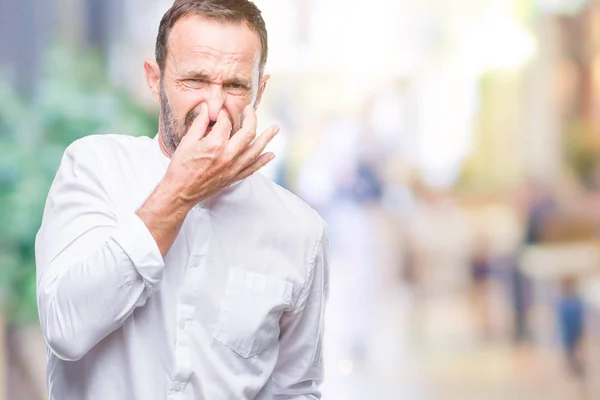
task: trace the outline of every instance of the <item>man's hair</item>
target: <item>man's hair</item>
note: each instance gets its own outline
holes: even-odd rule
[[[267,33],[265,24],[261,12],[252,1],[245,0],[175,0],[174,4],[164,15],[160,23],[155,50],[155,57],[161,71],[164,71],[168,49],[168,40],[171,30],[177,21],[189,15],[198,15],[207,19],[223,23],[235,24],[244,23],[252,30],[258,34],[261,45],[261,56],[259,66],[260,75],[262,75],[267,58],[268,52]]]

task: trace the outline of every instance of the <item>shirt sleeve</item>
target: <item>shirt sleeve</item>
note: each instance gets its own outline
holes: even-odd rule
[[[279,400],[321,399],[321,393],[319,387],[323,379],[323,340],[325,307],[328,295],[329,251],[328,228],[323,221],[322,233],[318,242],[311,261],[308,267],[306,282],[299,296],[294,310],[283,315],[281,319],[280,350],[279,355],[272,378],[274,399]]]
[[[117,218],[114,206],[97,171],[100,164],[88,142],[76,141],[66,150],[48,196],[40,229],[37,233],[35,247],[37,282],[37,301],[42,332],[51,351],[59,358],[71,361],[79,360],[102,339],[122,325],[136,307],[143,305],[161,281],[164,262],[156,243],[146,226],[134,213],[124,218]]]

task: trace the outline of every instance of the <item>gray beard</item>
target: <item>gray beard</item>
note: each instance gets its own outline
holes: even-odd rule
[[[168,153],[172,156],[179,144],[184,134],[178,129],[174,119],[171,107],[165,93],[164,89],[161,84],[160,93],[160,133],[162,136],[164,144]]]

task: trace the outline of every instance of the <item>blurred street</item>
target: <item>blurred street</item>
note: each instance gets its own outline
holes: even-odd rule
[[[368,0],[258,0],[269,31],[268,85],[258,111],[259,130],[276,123],[282,131],[268,148],[278,156],[262,172],[316,209],[330,225],[332,259],[326,327],[324,400],[450,400],[525,399],[572,400],[600,398],[600,20],[600,0]],[[0,4],[0,38],[0,68],[0,400],[45,400],[46,349],[37,318],[34,242],[48,191],[66,146],[82,136],[109,133],[154,137],[158,124],[158,107],[144,82],[143,59],[153,57],[157,25],[171,0],[3,0]]]

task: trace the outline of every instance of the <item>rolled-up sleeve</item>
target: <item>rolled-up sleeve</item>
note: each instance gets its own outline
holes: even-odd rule
[[[323,379],[323,343],[325,308],[329,289],[328,279],[329,275],[329,231],[327,226],[323,221],[320,238],[307,269],[307,276],[305,284],[299,296],[294,310],[283,315],[280,322],[281,333],[280,338],[280,352],[272,378],[274,398],[278,400],[321,399],[321,393],[319,387]]]
[[[77,141],[66,150],[47,199],[41,227],[36,237],[35,249],[37,278],[37,299],[41,328],[49,348],[61,359],[73,361],[81,358],[102,339],[122,325],[136,307],[143,305],[160,283],[164,266],[163,258],[155,241],[146,226],[134,213],[124,218],[117,218],[114,205],[109,196],[104,180],[111,179],[102,174],[101,165],[88,143]]]

